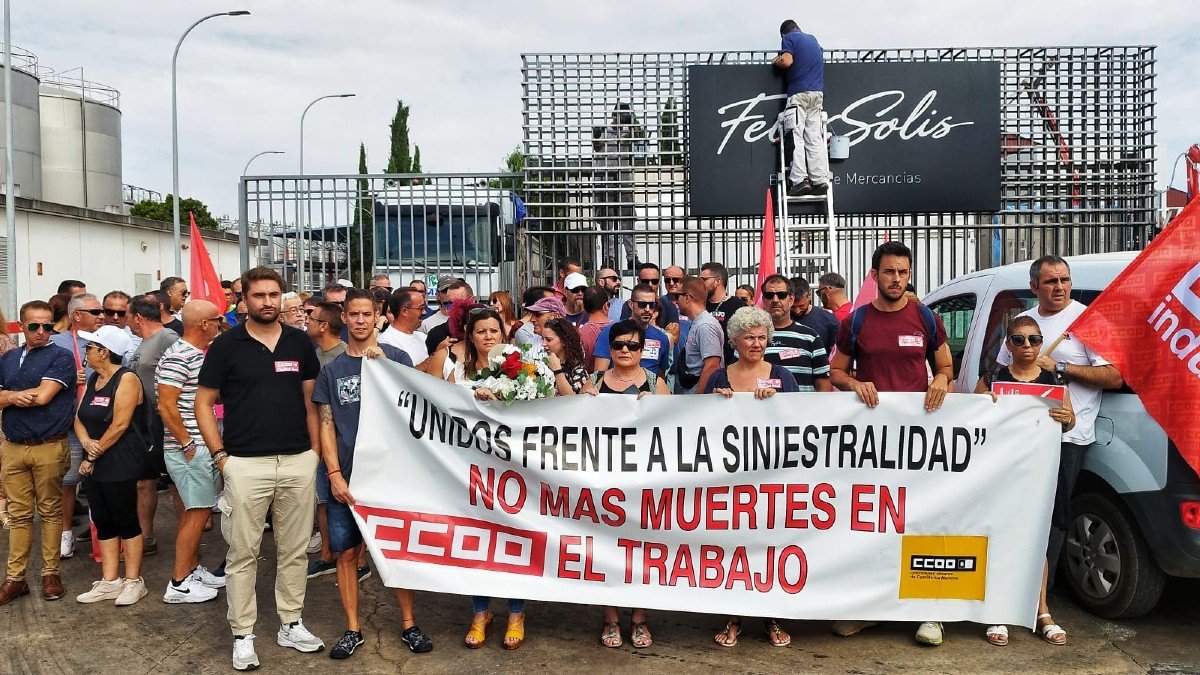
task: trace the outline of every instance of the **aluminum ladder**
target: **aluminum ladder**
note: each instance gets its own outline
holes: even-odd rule
[[[778,140],[779,150],[779,172],[773,176],[775,195],[775,207],[779,240],[779,269],[781,274],[790,278],[798,276],[808,277],[815,289],[816,277],[821,273],[832,271],[838,258],[836,218],[834,208],[834,186],[831,179],[825,195],[815,196],[788,197],[787,167],[788,161],[783,128],[780,123]],[[791,207],[802,204],[821,204],[822,208],[814,214],[811,209],[799,208],[796,214]],[[822,111],[822,135],[828,139],[828,114]]]

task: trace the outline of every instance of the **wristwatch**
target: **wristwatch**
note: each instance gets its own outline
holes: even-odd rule
[[[1067,363],[1061,361],[1056,363],[1054,371],[1056,374],[1065,379],[1065,375],[1067,366]]]

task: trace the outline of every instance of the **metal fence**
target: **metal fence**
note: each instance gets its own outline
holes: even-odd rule
[[[522,174],[508,173],[450,174],[378,174],[258,176],[241,178],[240,219],[247,236],[263,242],[248,252],[248,262],[273,267],[292,285],[301,290],[318,290],[343,278],[365,288],[373,274],[388,274],[395,288],[421,278],[431,289],[438,274],[454,274],[471,282],[478,295],[513,286],[517,253],[513,188],[519,186]]]
[[[826,51],[828,62],[943,61],[995,61],[1001,63],[1001,211],[997,213],[926,213],[903,216],[838,216],[838,258],[833,265],[854,286],[864,277],[872,250],[885,239],[903,240],[914,248],[918,291],[922,293],[955,276],[982,268],[1036,257],[1048,252],[1064,255],[1142,248],[1153,234],[1156,223],[1154,179],[1155,63],[1153,46],[1100,46],[1096,47],[957,48]],[[681,265],[693,273],[705,260],[720,260],[731,270],[733,283],[753,282],[758,264],[759,219],[690,217],[687,202],[687,66],[695,64],[766,63],[775,53],[762,51],[600,54],[526,54],[522,56],[524,152],[526,156],[524,193],[530,216],[523,230],[524,260],[536,262],[518,270],[525,283],[549,280],[543,261],[570,254],[582,258],[588,270],[604,263],[628,264],[618,237],[631,234],[638,260]],[[823,249],[802,238],[794,245]],[[806,275],[814,277],[825,268],[813,266]]]

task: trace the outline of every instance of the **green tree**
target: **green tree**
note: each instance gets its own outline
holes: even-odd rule
[[[174,196],[169,193],[163,201],[144,200],[133,205],[130,209],[130,215],[143,218],[165,222],[173,222],[173,208]],[[180,217],[182,226],[187,227],[188,223],[188,211],[192,212],[199,227],[212,230],[220,230],[220,224],[211,214],[207,206],[199,200],[192,198],[185,198],[180,201]]]
[[[499,169],[503,172],[523,173],[525,164],[525,159],[519,144],[503,159],[504,166]],[[523,177],[519,177],[514,179],[504,179],[500,180],[494,179],[488,182],[490,187],[507,189],[515,191],[519,194],[522,194],[523,184]]]
[[[412,164],[410,169],[412,173],[422,173],[420,149],[419,146],[414,146]]]
[[[669,98],[660,115],[659,134],[659,163],[663,166],[679,166],[683,164],[680,127],[678,119],[678,110],[675,98]]]
[[[352,270],[351,277],[357,288],[366,288],[374,269],[374,254],[373,197],[369,192],[369,181],[364,178],[358,180],[358,195],[354,209],[354,219],[348,243],[348,268]],[[358,173],[363,176],[369,173],[366,156],[365,145],[360,142]],[[355,269],[355,262],[362,246],[362,259],[366,269]]]
[[[410,108],[404,105],[402,100],[398,100],[396,112],[390,125],[391,136],[390,153],[386,173],[410,173],[412,169],[412,157],[410,153],[408,120]]]

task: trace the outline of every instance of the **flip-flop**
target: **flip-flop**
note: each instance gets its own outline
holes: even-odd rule
[[[791,644],[791,636],[784,631],[776,619],[764,619],[764,627],[771,645],[777,647],[785,647]]]
[[[987,628],[985,635],[988,642],[997,646],[1007,646],[1009,639],[1009,633],[1006,625],[994,625]]]
[[[609,623],[605,623],[603,627],[600,641],[603,646],[610,648],[619,648],[622,644],[622,639],[620,631],[620,626],[618,622],[613,622]]]
[[[726,623],[723,631],[714,637],[714,641],[721,646],[729,648],[736,646],[742,629],[740,620],[731,620]],[[716,638],[722,635],[732,637],[732,642],[726,642]],[[730,632],[736,630],[736,632]]]
[[[1062,646],[1066,645],[1066,631],[1053,622],[1048,624],[1039,626],[1038,632],[1041,638],[1048,643],[1055,646]],[[1052,619],[1051,615],[1047,613],[1036,616],[1038,621],[1043,618]],[[1060,635],[1064,638],[1061,642],[1054,640]]]

